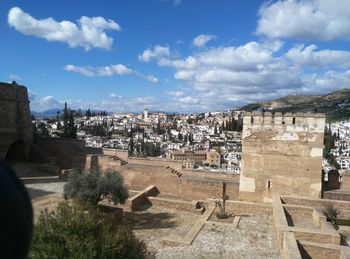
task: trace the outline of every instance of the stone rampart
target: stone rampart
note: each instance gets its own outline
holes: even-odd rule
[[[5,159],[11,145],[19,141],[21,146],[21,151],[25,157],[28,157],[29,146],[33,138],[29,105],[29,101],[26,87],[15,84],[0,83],[0,160]]]

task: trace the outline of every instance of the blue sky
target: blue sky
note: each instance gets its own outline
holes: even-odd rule
[[[251,102],[271,99],[290,94],[319,94],[350,87],[350,6],[346,0],[290,1],[259,1],[205,0],[201,1],[183,0],[65,1],[14,1],[0,0],[0,56],[2,63],[0,67],[0,81],[15,81],[28,87],[32,110],[40,111],[51,108],[60,108],[66,100],[72,108],[104,109],[110,111],[141,111],[146,107],[151,110],[190,112],[197,112],[230,109]]]

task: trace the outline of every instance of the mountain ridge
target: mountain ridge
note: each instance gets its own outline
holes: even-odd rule
[[[238,110],[250,111],[259,110],[265,111],[282,112],[312,112],[325,113],[328,121],[336,121],[350,118],[350,88],[342,88],[344,89],[337,90],[333,92],[322,95],[290,95],[269,101],[249,104],[242,107]]]

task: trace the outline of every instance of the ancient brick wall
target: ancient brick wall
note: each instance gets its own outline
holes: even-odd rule
[[[111,168],[121,173],[124,178],[124,180],[131,190],[141,190],[150,185],[155,185],[162,194],[180,198],[182,199],[191,201],[197,199],[217,198],[222,197],[222,183],[226,181],[227,187],[227,195],[229,195],[230,199],[237,199],[238,195],[239,177],[238,175],[231,176],[213,173],[187,172],[181,170],[181,163],[174,161],[155,161],[152,159],[129,159],[128,164],[123,165],[105,155],[93,155],[91,156],[87,156],[86,163],[86,168],[90,168],[92,166],[98,166],[105,170]],[[178,175],[171,172],[172,167],[182,172],[180,178]]]
[[[289,113],[283,114],[275,112],[274,116],[269,112],[254,112],[244,114],[242,141],[242,171],[240,179],[240,184],[239,195],[240,199],[263,201],[271,201],[272,192],[275,191],[281,194],[296,194],[302,196],[320,197],[321,189],[321,177],[323,144],[325,121],[325,116],[322,114],[309,114],[301,113],[293,114]]]
[[[0,83],[0,160],[5,158],[9,148],[15,141],[23,141],[23,145],[26,150],[27,154],[29,145],[32,141],[33,136],[32,132],[31,121],[28,96],[26,87],[14,84]]]

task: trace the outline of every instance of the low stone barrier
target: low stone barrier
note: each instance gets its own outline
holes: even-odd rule
[[[124,206],[124,210],[131,211],[139,210],[140,209],[145,206],[151,205],[149,200],[148,197],[153,196],[157,196],[159,193],[159,191],[156,186],[152,185],[146,188],[132,197],[127,200]]]
[[[200,231],[204,225],[210,217],[214,211],[216,207],[216,205],[215,204],[211,204],[197,221],[193,227],[191,229],[186,235],[185,237],[181,238],[180,237],[174,238],[167,238],[163,240],[163,245],[166,246],[188,245],[191,245],[193,241]]]
[[[310,206],[306,206],[304,204],[311,205],[309,198],[305,204],[303,201],[301,205],[299,200],[297,200],[292,204],[282,204],[282,199],[285,203],[290,198],[284,199],[277,194],[273,194],[273,210],[274,220],[278,244],[281,250],[281,253],[284,258],[302,258],[309,254],[313,258],[340,258],[340,235],[330,224],[322,214],[314,208]],[[288,223],[286,213],[290,213],[295,216],[302,217],[308,215],[312,217],[312,222],[316,228],[309,228],[289,226]],[[295,239],[298,243],[299,256],[295,249],[294,241]],[[320,247],[320,251],[318,254],[314,246]],[[319,204],[319,201],[315,201],[316,204]],[[299,205],[295,205],[296,201]]]
[[[325,259],[323,258],[341,258],[341,252],[340,247],[339,245],[335,246],[335,245],[324,244],[320,244],[315,242],[305,241],[304,242],[303,240],[298,242],[299,249],[302,256],[302,258]]]
[[[307,206],[315,208],[324,208],[328,206],[330,204],[335,208],[339,209],[350,210],[350,201],[345,201],[326,199],[318,199],[301,197],[281,195],[280,197],[283,203],[286,204],[296,205]]]
[[[293,232],[288,232],[284,233],[283,241],[283,245],[282,258],[285,259],[300,259],[302,258],[300,253],[299,250],[298,245]]]

